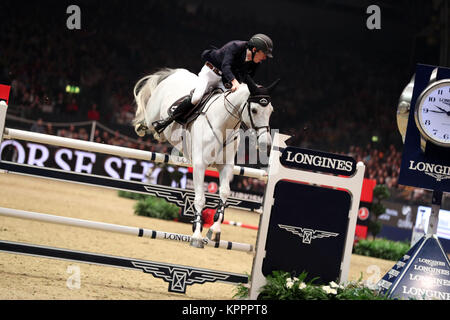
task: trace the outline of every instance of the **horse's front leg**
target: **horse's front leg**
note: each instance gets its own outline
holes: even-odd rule
[[[227,200],[231,193],[229,185],[233,175],[234,164],[227,164],[218,166],[219,171],[220,183],[220,187],[219,191],[220,195],[220,202],[216,210],[216,213],[214,217],[214,222],[208,231],[207,234],[208,239],[216,242],[220,241],[221,231],[221,224],[223,224],[226,205]]]
[[[202,233],[203,227],[202,211],[204,207],[205,203],[204,184],[204,178],[206,166],[201,160],[193,160],[193,176],[195,196],[194,205],[196,211],[194,220],[192,221],[193,225],[193,234],[191,238],[190,245],[197,248],[203,248],[204,246]]]

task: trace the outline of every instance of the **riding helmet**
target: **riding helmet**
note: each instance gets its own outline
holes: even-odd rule
[[[260,50],[264,52],[269,58],[273,58],[272,52],[273,48],[273,43],[271,39],[271,38],[264,34],[256,34],[249,40],[248,45],[251,48],[255,47],[258,50]]]

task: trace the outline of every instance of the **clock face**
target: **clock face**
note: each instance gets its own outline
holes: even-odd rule
[[[421,95],[417,101],[415,112],[415,119],[417,127],[426,140],[433,142],[435,144],[446,147],[450,147],[450,79],[446,79],[434,83],[427,88]]]

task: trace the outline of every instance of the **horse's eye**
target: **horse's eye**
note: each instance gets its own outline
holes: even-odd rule
[[[258,112],[257,109],[253,108],[252,111],[253,114],[256,114]]]

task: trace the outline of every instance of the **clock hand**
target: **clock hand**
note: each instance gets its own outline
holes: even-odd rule
[[[448,112],[446,110],[440,107],[435,105],[435,107],[439,109],[444,112]]]
[[[446,113],[449,117],[450,115],[450,111],[448,111],[440,107],[435,105],[435,107],[436,107],[442,111],[442,112],[434,111],[430,110],[433,112],[440,113]]]

